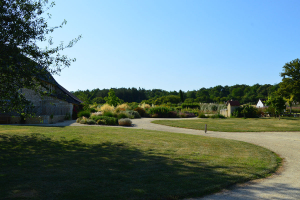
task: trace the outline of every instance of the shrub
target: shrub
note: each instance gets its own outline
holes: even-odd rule
[[[91,114],[90,115],[90,111],[86,110],[78,112],[77,116],[80,118],[83,117],[89,118]]]
[[[148,104],[144,103],[138,106],[146,110],[152,107]]]
[[[123,103],[123,104],[117,106],[116,108],[124,109],[125,110],[130,109],[130,107],[127,103]]]
[[[95,122],[96,120],[97,124],[101,123],[107,125],[117,125],[118,123],[118,119],[114,117],[102,116],[93,116],[91,117]],[[99,120],[102,120],[100,123]]]
[[[170,118],[177,118],[178,116],[177,112],[175,111],[170,111],[168,114]]]
[[[211,118],[225,118],[225,116],[220,114],[215,114],[211,116],[209,117]]]
[[[96,124],[96,122],[95,121],[91,119],[87,119],[86,122],[86,124],[93,125],[91,124]]]
[[[96,123],[96,124],[101,125],[105,125],[105,120],[103,119],[99,119]]]
[[[125,114],[127,114],[129,118],[141,118],[140,114],[136,111],[129,110],[125,112],[127,113]]]
[[[90,108],[89,110],[91,113],[96,112],[98,111],[94,108]]]
[[[83,119],[81,118],[77,118],[76,121],[77,123],[81,123],[79,122]]]
[[[204,113],[200,112],[199,113],[198,117],[201,118],[208,118]]]
[[[258,117],[258,110],[257,108],[250,105],[244,105],[243,107],[239,107],[234,110],[233,115],[235,117],[241,117],[250,118],[254,118]]]
[[[149,113],[150,114],[152,115],[152,118],[154,114],[157,114],[158,117],[168,117],[168,114],[171,110],[169,108],[165,107],[152,107],[154,108],[150,108]]]
[[[181,106],[183,108],[196,108],[200,109],[200,104],[198,103],[182,103]]]
[[[195,114],[194,113],[184,112],[179,112],[179,117],[184,118],[195,117]]]
[[[140,107],[137,107],[133,110],[137,112],[138,112],[141,117],[145,117],[146,112],[145,109],[144,109]]]
[[[118,122],[119,125],[124,126],[131,126],[132,125],[132,121],[128,118],[123,118],[125,119],[120,119]]]
[[[100,111],[104,112],[108,111],[113,112],[114,110],[114,106],[112,106],[108,104],[105,104],[100,107]]]
[[[109,111],[105,111],[103,114],[103,116],[112,117],[114,117],[114,114],[113,113]]]
[[[118,119],[127,118],[129,117],[124,113],[119,113],[118,115]]]

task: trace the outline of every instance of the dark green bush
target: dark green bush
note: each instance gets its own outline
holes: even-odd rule
[[[109,111],[105,111],[103,114],[104,115],[102,116],[113,117],[117,118],[118,116],[118,115],[113,113]]]
[[[138,107],[137,107],[133,110],[137,112],[138,112],[141,117],[145,117],[146,113],[145,109]]]
[[[89,118],[91,114],[90,115],[90,111],[86,110],[84,110],[79,112],[78,112],[77,116],[80,118],[84,116],[84,117]]]
[[[141,118],[140,114],[136,111],[128,110],[127,109],[126,113],[130,119],[132,115],[132,118]]]
[[[94,108],[90,108],[89,110],[92,114],[93,113],[98,111]]]
[[[257,118],[258,116],[258,110],[257,108],[250,105],[244,105],[243,107],[239,107],[235,109],[232,115],[235,117],[239,117],[239,118],[243,117],[248,118]]]
[[[92,116],[91,119],[94,119],[92,120],[97,121],[97,124],[101,123],[99,124],[104,123],[106,125],[117,125],[118,123],[118,119],[114,117],[102,116]]]
[[[198,116],[200,118],[209,118],[203,113],[199,113]]]
[[[124,113],[119,113],[118,115],[118,119],[127,118],[129,117]]]
[[[198,103],[182,103],[181,106],[183,108],[196,108],[200,109],[200,104]]]
[[[225,116],[220,114],[217,114],[210,116],[210,118],[225,118]]]
[[[149,108],[151,109],[147,112],[153,116],[154,115],[158,117],[168,117],[168,114],[171,110],[167,107],[152,107],[154,108]]]

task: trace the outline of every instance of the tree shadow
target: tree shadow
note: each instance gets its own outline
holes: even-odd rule
[[[0,135],[0,198],[5,198],[22,199],[26,198],[35,199],[175,199],[202,196],[229,186],[239,182],[244,182],[245,178],[238,175],[230,175],[222,172],[223,166],[208,166],[205,162],[196,161],[184,162],[168,158],[165,154],[152,153],[151,149],[146,152],[123,143],[113,143],[107,142],[99,144],[85,144],[78,140],[54,140],[41,134],[33,134],[29,136],[5,135]]]

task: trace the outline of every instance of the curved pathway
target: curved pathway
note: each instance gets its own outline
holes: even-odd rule
[[[207,196],[200,199],[215,200],[233,200],[231,199],[248,200],[258,199],[265,200],[273,199],[280,200],[285,200],[289,199],[298,200],[300,199],[300,132],[250,132],[246,133],[218,132],[210,132],[208,126],[208,131],[205,135],[204,131],[171,127],[151,123],[151,121],[159,119],[147,118],[141,119],[133,119],[134,128],[155,130],[199,135],[238,140],[247,142],[262,146],[271,150],[284,158],[284,168],[283,172],[266,179],[251,182],[243,185],[237,186],[230,190]]]
[[[161,119],[145,118],[142,119],[132,119],[134,127],[127,127],[130,128],[145,129],[189,134],[231,139],[247,142],[262,146],[271,150],[284,158],[284,170],[280,173],[274,175],[268,178],[254,181],[241,185],[236,186],[230,190],[228,190],[201,198],[207,200],[252,200],[256,199],[265,200],[273,199],[280,200],[300,200],[300,132],[249,132],[245,133],[231,132],[215,132],[209,131],[209,126],[207,134],[203,132],[205,131],[171,127],[151,123],[151,121]],[[70,121],[65,125],[70,126],[78,126],[79,124]],[[179,119],[171,119],[175,121]],[[59,127],[59,123],[55,125]],[[199,198],[192,198],[195,200]]]

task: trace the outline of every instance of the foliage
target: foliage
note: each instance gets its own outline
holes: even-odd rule
[[[128,110],[124,112],[128,113],[127,114],[129,118],[141,118],[140,114],[136,111]]]
[[[194,117],[197,116],[193,113],[187,112],[180,112],[178,113],[179,117],[184,118]]]
[[[114,117],[114,113],[113,113],[110,111],[106,111],[104,112],[103,112],[102,116]]]
[[[157,117],[168,117],[168,114],[171,110],[170,109],[166,107],[161,107],[161,106],[159,107],[154,107],[149,109],[148,113],[152,115],[156,115],[155,116],[157,115]]]
[[[127,118],[128,118],[128,115],[125,113],[123,112],[118,114],[118,119]]]
[[[130,107],[127,103],[123,103],[123,104],[117,106],[116,109],[121,108],[119,109],[125,110],[130,109]]]
[[[79,112],[78,112],[77,116],[80,118],[84,116],[84,117],[89,118],[91,114],[90,111],[84,110]]]
[[[38,94],[42,96],[49,95],[42,90],[49,88],[44,80],[48,80],[51,74],[59,74],[62,68],[70,66],[71,62],[75,62],[75,59],[69,59],[67,56],[59,54],[63,49],[72,47],[81,37],[72,40],[66,45],[61,44],[53,48],[52,38],[47,35],[66,24],[64,20],[61,25],[54,27],[47,26],[52,15],[48,14],[48,18],[43,17],[50,8],[54,6],[54,2],[49,5],[47,0],[36,1],[26,0],[1,0],[0,5],[0,80],[0,113],[10,112],[13,111],[27,115],[33,112],[31,102],[26,99],[20,90],[24,88],[33,90]],[[48,47],[44,49],[40,48],[37,44],[48,41]]]
[[[225,118],[225,116],[220,114],[213,114],[215,115],[211,115],[210,118],[223,118],[221,119]]]
[[[106,102],[104,98],[102,97],[95,97],[92,101],[92,103],[100,104],[104,104]]]
[[[146,116],[146,112],[143,108],[139,107],[138,107],[133,110],[137,112],[138,112],[141,117],[145,117]]]
[[[176,104],[180,103],[180,97],[179,97],[175,95],[167,95],[169,96],[165,96],[157,98],[153,103],[156,105],[167,104],[167,103]]]
[[[201,118],[208,118],[203,112],[199,112],[198,117]]]
[[[113,112],[114,110],[114,106],[112,106],[108,104],[105,104],[101,106],[99,110],[102,112],[106,112],[109,111]]]
[[[184,102],[184,95],[181,89],[179,92],[180,101],[183,102]]]
[[[286,64],[283,67],[283,72],[279,75],[282,77],[282,81],[279,85],[280,87],[278,91],[278,94],[286,98],[290,98],[292,94],[294,99],[294,100],[298,102],[300,102],[300,61],[298,58]]]
[[[181,106],[183,108],[196,108],[200,109],[200,104],[198,103],[182,103]]]
[[[114,117],[102,116],[93,116],[90,118],[97,122],[97,124],[101,123],[100,124],[104,122],[105,125],[117,125],[118,123],[118,119]]]
[[[178,117],[178,113],[175,111],[171,111],[168,113],[168,117],[171,118],[177,118]]]
[[[270,107],[274,109],[275,113],[275,114],[279,116],[279,121],[280,119],[280,115],[286,107],[285,102],[282,96],[274,95],[273,96],[269,96],[267,102],[266,100],[266,104]]]
[[[112,89],[110,89],[108,93],[108,97],[106,97],[104,98],[107,104],[114,106],[116,106],[124,101],[120,99],[115,95],[115,91]]]
[[[243,105],[245,106],[236,108],[232,114],[232,116],[240,118],[242,117],[247,118],[257,118],[259,116],[258,113],[258,109],[256,107],[249,105]]]
[[[124,119],[119,119],[118,122],[119,125],[122,126],[131,126],[132,125],[132,121],[128,118],[122,118]]]

